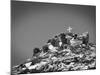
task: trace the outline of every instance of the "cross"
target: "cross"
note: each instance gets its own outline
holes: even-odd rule
[[[67,30],[67,31],[71,32],[72,28],[69,26]]]

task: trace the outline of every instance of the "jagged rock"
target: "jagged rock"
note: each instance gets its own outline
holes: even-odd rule
[[[87,32],[80,35],[79,34],[68,32],[70,33],[62,33],[58,35],[53,38],[48,40],[46,45],[44,45],[41,49],[37,48],[34,48],[33,51],[33,57],[28,60],[28,61],[16,66],[12,68],[12,73],[13,75],[18,74],[36,73],[48,72],[52,72],[67,71],[80,70],[84,70],[95,69],[96,67],[96,48],[95,44],[91,43],[89,43],[89,33]]]

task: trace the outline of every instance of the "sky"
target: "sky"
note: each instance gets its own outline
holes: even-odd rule
[[[96,8],[95,6],[83,5],[78,5],[64,4],[48,3],[34,2],[16,1],[11,1],[11,65],[13,66],[19,64],[23,62],[27,59],[31,57],[32,57],[33,48],[35,47],[39,47],[40,48],[44,45],[45,45],[48,39],[51,38],[57,34],[62,33],[60,32],[64,32],[67,30],[63,27],[66,25],[66,26],[70,26],[73,28],[72,32],[80,33],[80,34],[87,31],[89,32],[90,39],[88,40],[91,42],[96,42]]]

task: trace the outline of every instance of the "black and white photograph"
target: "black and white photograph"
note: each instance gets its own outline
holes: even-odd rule
[[[41,73],[60,72],[66,72],[77,71],[96,70],[96,6],[94,5],[87,5],[75,4],[59,3],[55,3],[30,1],[23,1],[11,0],[11,75],[28,74]]]

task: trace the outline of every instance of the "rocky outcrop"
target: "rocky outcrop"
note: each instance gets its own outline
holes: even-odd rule
[[[19,65],[13,67],[12,69],[12,73],[13,75],[16,74],[22,74],[35,73],[52,72],[68,71],[85,70],[95,69],[96,67],[96,45],[92,43],[89,42],[89,34],[88,32],[78,35],[80,34],[74,33],[69,32],[67,33],[60,33],[59,35],[55,36],[47,41],[47,44],[43,46],[43,47],[39,49],[40,48],[34,48],[33,50],[33,54],[32,58],[28,59],[23,63]]]

